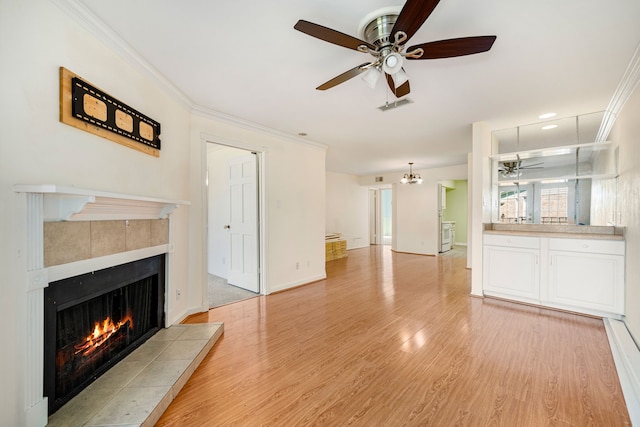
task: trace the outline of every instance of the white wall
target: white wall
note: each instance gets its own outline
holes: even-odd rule
[[[438,238],[439,230],[438,211],[438,182],[450,180],[462,180],[467,179],[467,164],[446,167],[427,169],[414,169],[414,172],[419,173],[423,179],[423,184],[398,184],[404,172],[389,173],[383,175],[383,183],[393,183],[393,221],[392,249],[396,251],[432,255],[439,254]],[[375,175],[359,177],[360,185],[376,186]]]
[[[0,51],[2,103],[0,109],[0,262],[2,294],[0,312],[0,334],[3,338],[0,365],[0,382],[6,391],[0,400],[0,426],[18,426],[24,424],[24,392],[22,388],[24,341],[15,334],[26,315],[24,271],[24,256],[17,251],[23,245],[25,229],[16,225],[25,221],[11,186],[18,183],[55,184],[174,199],[189,199],[189,136],[190,114],[185,105],[160,88],[156,81],[137,67],[129,63],[86,31],[50,1],[34,0],[28,2],[4,1],[0,4]],[[59,122],[59,66],[64,66],[88,81],[161,123],[162,148],[160,158],[153,157],[71,127]],[[188,280],[188,252],[189,206],[181,206],[174,215],[172,222],[175,250],[172,254],[172,267],[169,272],[168,317],[170,321],[188,310],[188,294],[195,292]],[[178,282],[183,292],[183,299],[177,301],[173,290]]]
[[[617,118],[612,135],[609,139],[617,143],[619,147],[619,173],[617,188],[608,181],[604,183],[602,192],[594,190],[592,197],[597,195],[609,200],[617,200],[617,208],[612,214],[604,201],[597,204],[604,207],[604,216],[607,221],[614,220],[618,225],[626,227],[626,293],[625,322],[636,343],[640,342],[640,265],[638,261],[640,257],[640,142],[640,87],[637,87],[634,93],[627,101]]]
[[[471,220],[469,224],[468,240],[471,254],[472,282],[471,295],[482,296],[482,280],[483,224],[491,222],[492,204],[490,166],[490,156],[492,152],[492,140],[490,130],[484,122],[473,123],[473,150],[471,158],[471,175],[469,179]],[[497,205],[497,198],[495,204]]]
[[[326,172],[326,191],[327,195],[326,212],[326,233],[339,232],[347,242],[347,250],[369,246],[369,206],[368,187],[360,185],[356,176],[340,173]]]
[[[395,225],[393,230],[392,249],[396,251],[419,254],[434,255],[439,254],[438,235],[440,231],[438,217],[438,182],[425,180],[422,184],[393,184],[393,203],[392,220]]]
[[[168,324],[205,307],[206,277],[206,189],[204,185],[206,150],[200,136],[202,131],[266,148],[266,223],[269,228],[265,269],[271,292],[325,277],[324,265],[325,181],[325,148],[318,146],[306,145],[221,120],[193,116],[191,102],[181,96],[161,78],[133,62],[116,44],[94,35],[100,31],[91,24],[84,25],[49,0],[3,0],[0,4],[0,52],[2,100],[0,111],[0,268],[2,272],[0,307],[0,332],[5,348],[0,353],[0,381],[7,392],[0,399],[0,427],[25,425],[25,392],[22,388],[24,341],[16,333],[26,316],[24,245],[24,213],[12,188],[14,184],[56,184],[107,191],[190,201],[191,206],[182,206],[172,215],[171,230],[174,246],[168,278]],[[59,123],[59,66],[64,66],[98,87],[161,123],[162,150],[159,159]],[[182,289],[182,298],[176,299],[176,287]]]
[[[263,270],[266,292],[274,292],[325,278],[325,251],[324,247],[325,219],[325,161],[326,147],[315,144],[304,144],[248,124],[202,112],[192,116],[192,134],[191,138],[192,162],[201,166],[192,168],[192,228],[190,239],[193,254],[192,267],[199,283],[206,283],[206,260],[196,252],[196,248],[206,246],[206,210],[203,205],[205,169],[203,163],[206,156],[206,141],[264,152],[263,181],[265,198],[262,217],[266,249]],[[193,209],[194,204],[200,209]]]

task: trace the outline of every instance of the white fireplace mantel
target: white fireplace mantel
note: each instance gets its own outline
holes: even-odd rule
[[[50,184],[41,185],[14,185],[14,191],[21,193],[36,193],[44,195],[43,221],[81,221],[143,219],[156,219],[165,218],[180,205],[189,205],[190,201],[167,199],[116,193]]]
[[[44,267],[44,223],[51,221],[90,221],[152,219],[170,218],[170,214],[180,205],[190,205],[189,201],[165,199],[127,194],[115,193],[49,184],[41,185],[17,185],[12,188],[21,197],[18,203],[26,216],[18,220],[21,224],[19,228],[24,229],[23,241],[16,253],[24,253],[23,266],[24,270],[20,273],[26,295],[26,306],[23,331],[25,360],[21,377],[24,396],[25,426],[42,426],[47,424],[48,412],[47,398],[43,394],[43,381],[44,291],[52,277],[59,279],[68,276],[71,272],[90,271],[98,267],[102,268],[138,258],[163,253],[171,253],[173,245],[170,232],[168,244],[101,257],[48,268]],[[171,269],[172,258],[168,258],[167,270]]]

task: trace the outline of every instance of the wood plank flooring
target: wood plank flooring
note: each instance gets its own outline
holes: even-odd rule
[[[213,309],[187,319],[188,324],[222,320],[225,326],[224,334],[162,417],[156,426],[548,426],[630,426],[630,422],[602,322],[598,319],[495,300],[470,297],[470,270],[465,269],[465,258],[433,257],[394,253],[382,245],[349,251],[349,257],[327,263],[327,279],[310,285]]]

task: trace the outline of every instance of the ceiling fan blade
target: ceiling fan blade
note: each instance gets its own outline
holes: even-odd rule
[[[338,85],[366,71],[370,67],[366,67],[371,63],[364,63],[345,72],[337,76],[321,85],[316,88],[318,90],[326,90]]]
[[[429,42],[413,46],[407,49],[408,52],[418,49],[423,49],[424,53],[421,57],[417,58],[408,57],[408,59],[435,59],[455,57],[474,54],[484,52],[490,50],[497,36],[477,36],[443,40],[433,42]]]
[[[364,45],[373,50],[377,50],[375,46],[367,42],[329,28],[303,20],[300,20],[295,24],[294,29],[295,29],[309,35],[328,42],[344,47],[355,50],[357,50],[359,46]]]
[[[407,40],[413,36],[430,15],[438,4],[440,0],[407,0],[400,13],[395,23],[391,33],[393,36],[397,31],[402,31],[407,34]]]
[[[387,82],[389,87],[394,95],[398,98],[400,98],[410,93],[410,87],[409,82],[408,80],[396,89],[395,84],[391,75],[385,73]]]

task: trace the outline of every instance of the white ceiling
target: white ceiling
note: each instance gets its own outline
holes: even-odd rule
[[[328,145],[327,170],[362,175],[405,170],[409,161],[415,162],[415,169],[465,163],[467,153],[471,151],[471,122],[486,121],[491,129],[500,129],[537,122],[540,114],[551,111],[565,117],[605,110],[640,39],[640,0],[442,0],[407,46],[435,40],[476,35],[497,35],[497,40],[489,52],[464,57],[406,62],[405,69],[410,77],[412,103],[383,113],[376,108],[394,99],[383,80],[372,90],[358,76],[327,91],[317,91],[314,87],[372,58],[365,54],[322,41],[292,29],[299,18],[357,37],[359,23],[368,13],[383,7],[403,4],[381,0],[255,0],[241,1],[201,0],[182,1],[168,0],[81,0],[84,5],[197,105],[289,134],[308,133],[307,140]]]

